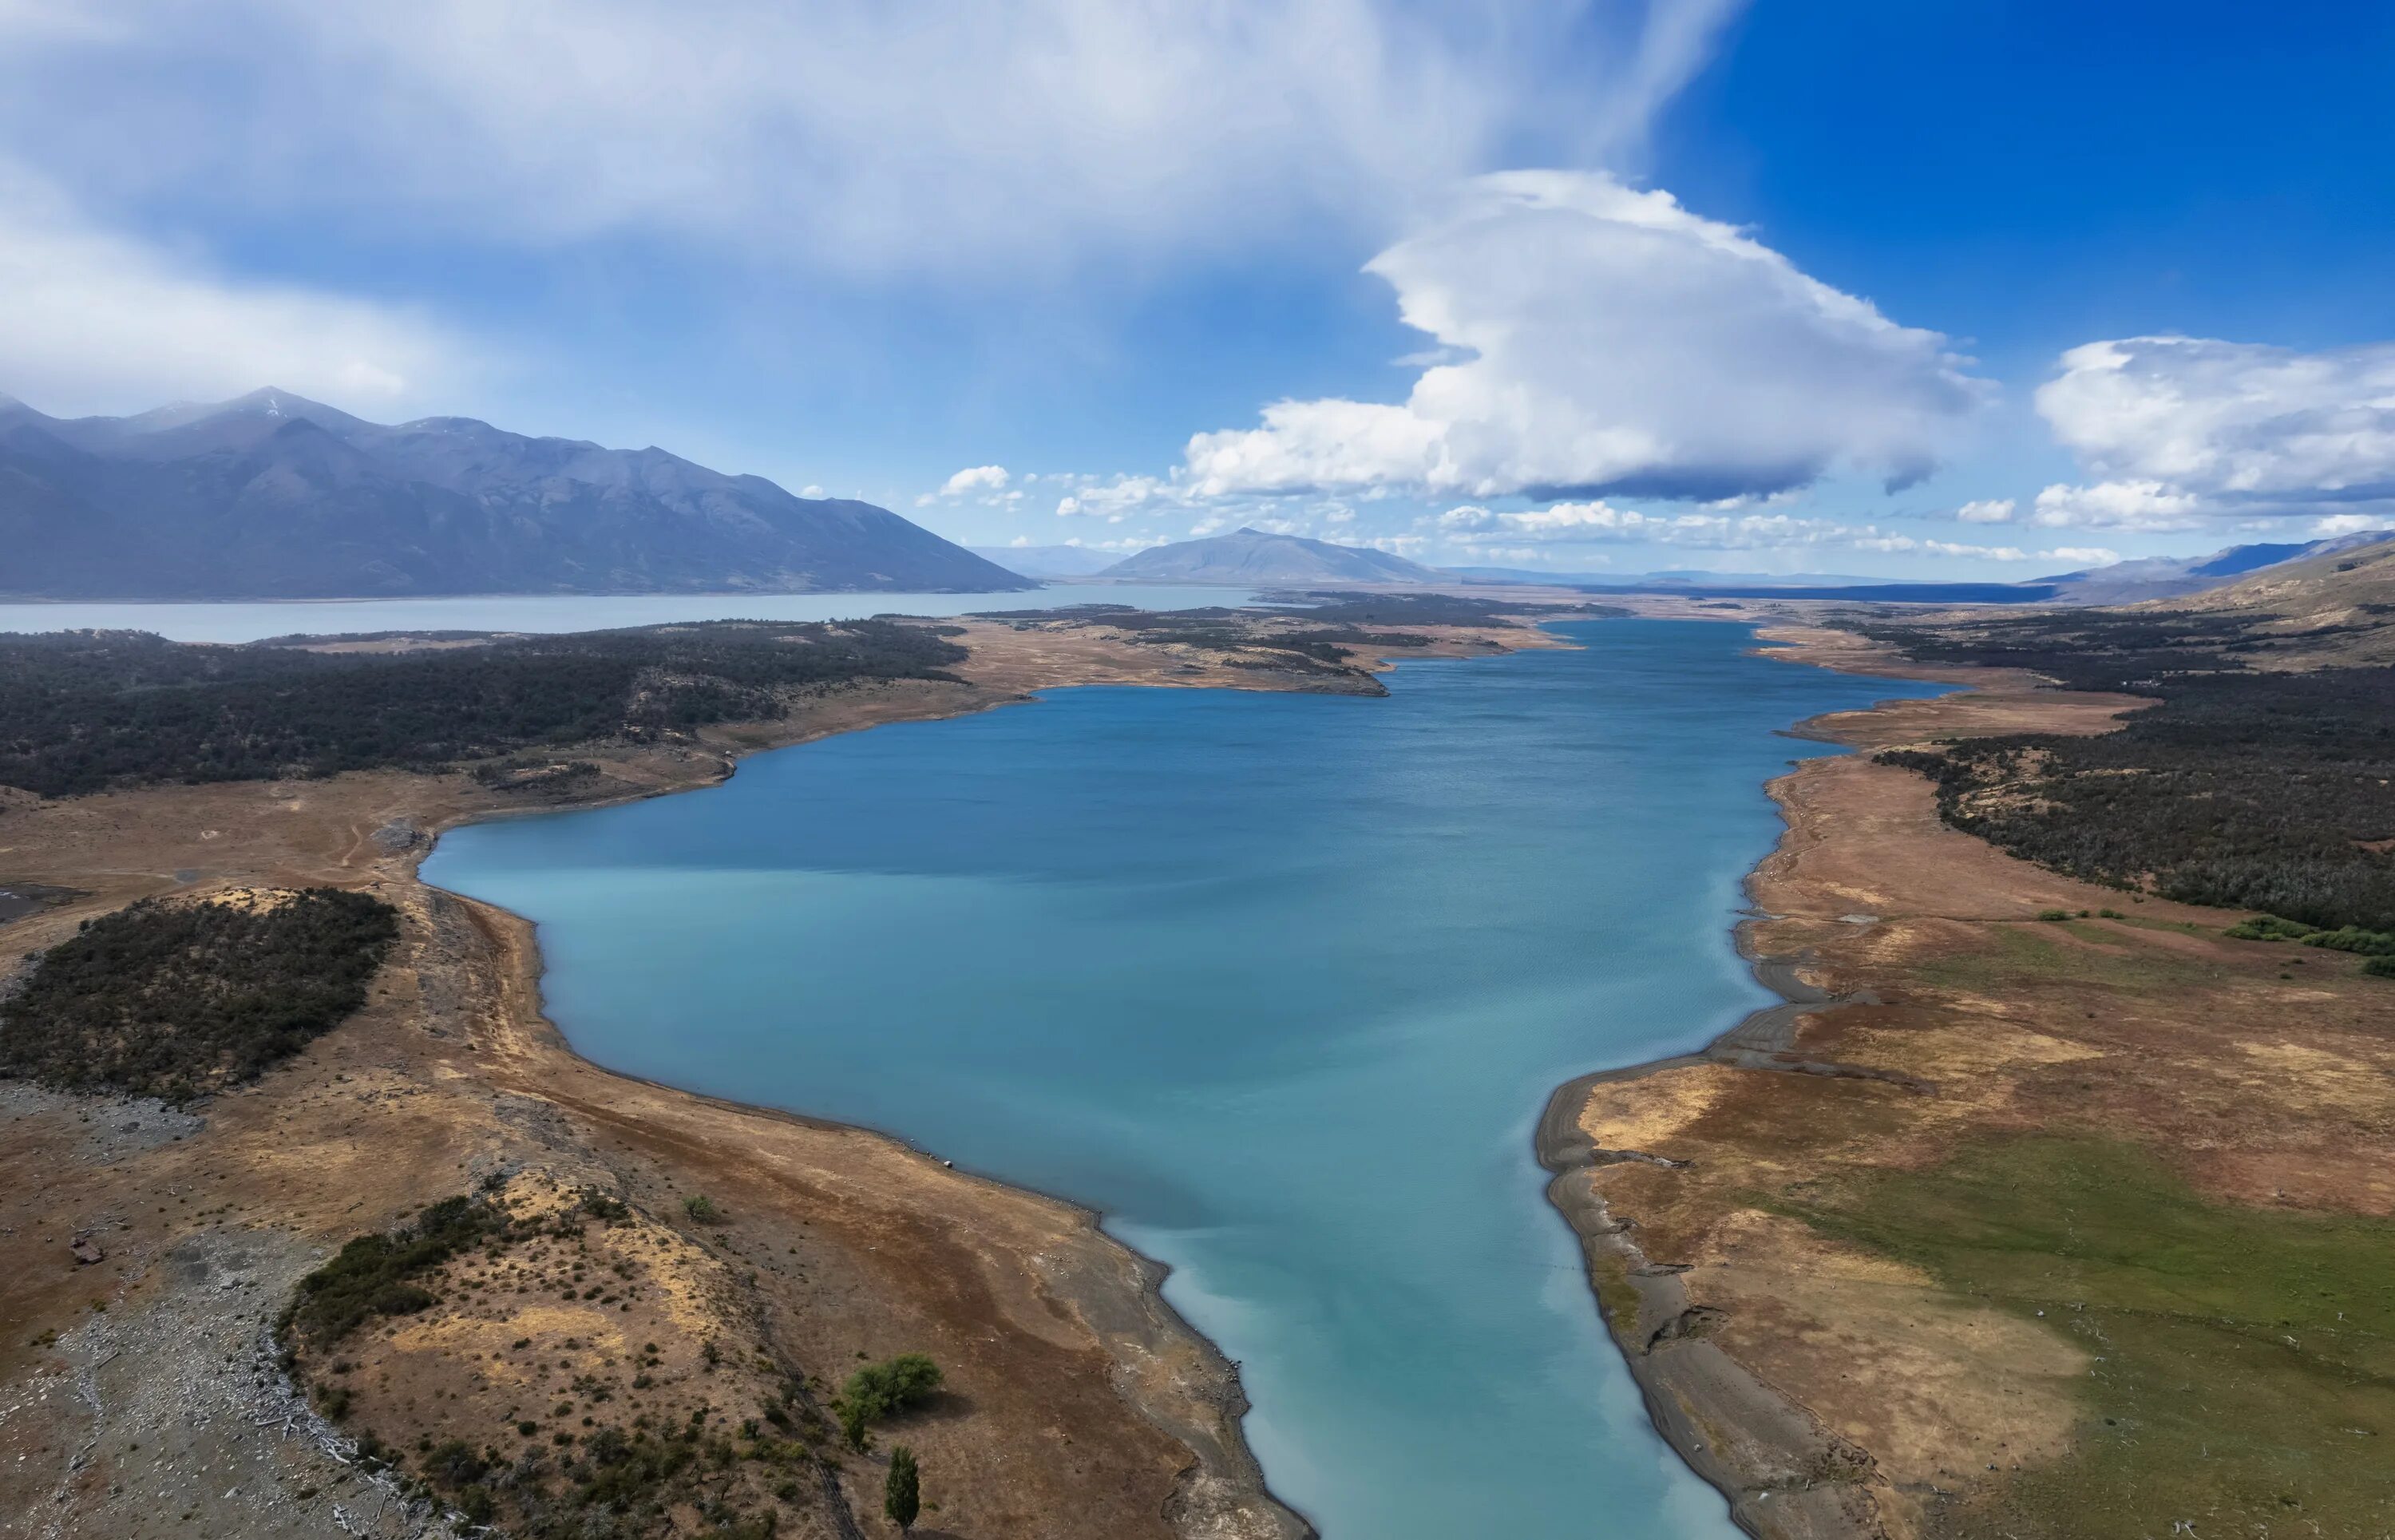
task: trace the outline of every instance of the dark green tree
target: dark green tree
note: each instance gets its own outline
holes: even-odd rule
[[[845,1383],[840,1401],[840,1422],[853,1447],[865,1449],[868,1426],[921,1402],[938,1388],[943,1374],[930,1357],[918,1353],[902,1354],[882,1363],[868,1364],[855,1371]]]
[[[885,1485],[885,1515],[904,1533],[909,1533],[920,1512],[920,1479],[917,1462],[910,1449],[904,1444],[893,1447]]]

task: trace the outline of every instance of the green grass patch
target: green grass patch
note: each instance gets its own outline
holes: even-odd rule
[[[1609,1249],[1598,1253],[1590,1264],[1592,1281],[1601,1309],[1616,1339],[1626,1346],[1635,1340],[1642,1304],[1630,1276],[1626,1260]]]
[[[1876,1171],[1804,1204],[1780,1206],[1826,1234],[1916,1265],[1956,1293],[1983,1298],[2066,1334],[2091,1356],[2075,1452],[2055,1465],[2024,1472],[1970,1529],[2028,1536],[2163,1535],[2177,1520],[2195,1520],[2198,1533],[2382,1534],[2395,1520],[2395,1224],[2208,1202],[2135,1145],[2103,1139],[2046,1136],[1973,1143],[1927,1171]]]
[[[1916,976],[1929,985],[1982,992],[2022,982],[2077,983],[2139,990],[2190,987],[2219,975],[2221,969],[2177,954],[2144,950],[2099,950],[2058,941],[2042,923],[2036,927],[2008,924],[1991,927],[1986,949],[1922,962],[1914,970]],[[2107,948],[2134,947],[2133,941],[2094,922],[2053,922],[2053,928]]]

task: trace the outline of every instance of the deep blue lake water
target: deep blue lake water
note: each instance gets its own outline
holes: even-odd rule
[[[1742,877],[1780,830],[1762,782],[1817,746],[1773,735],[1802,716],[1932,690],[1753,657],[1750,631],[1727,624],[1621,619],[1564,626],[1583,648],[1401,666],[1388,699],[1091,687],[969,718],[879,728],[750,759],[724,787],[638,804],[465,828],[442,839],[425,875],[538,922],[550,1011],[578,1049],[602,1064],[703,1091],[888,1129],[960,1164],[1096,1206],[1115,1235],[1173,1267],[1167,1296],[1245,1367],[1250,1436],[1275,1488],[1335,1540],[1730,1536],[1723,1505],[1656,1438],[1594,1312],[1572,1238],[1544,1200],[1529,1132],[1551,1087],[1576,1073],[1694,1047],[1765,999],[1729,943]]]

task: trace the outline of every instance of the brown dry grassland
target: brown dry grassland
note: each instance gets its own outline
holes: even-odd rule
[[[1942,825],[1922,777],[1872,763],[1867,751],[1951,737],[2020,731],[2100,733],[2137,700],[2057,692],[1995,670],[1913,668],[1848,635],[1797,623],[1765,632],[1806,662],[1969,684],[1971,692],[1817,718],[1806,732],[1867,752],[1810,761],[1771,784],[1788,829],[1749,883],[1755,909],[1741,945],[1805,1001],[1790,1037],[1573,1083],[1551,1109],[1544,1141],[1558,1202],[1582,1232],[1605,1311],[1665,1431],[1762,1536],[2388,1535],[2395,1519],[2395,989],[2320,950],[2223,938],[2232,915],[2071,882]]]

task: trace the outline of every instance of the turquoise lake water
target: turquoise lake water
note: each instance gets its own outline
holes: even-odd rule
[[[603,1064],[698,1090],[888,1129],[957,1163],[1096,1206],[1116,1236],[1172,1266],[1167,1296],[1244,1367],[1250,1439],[1275,1489],[1335,1540],[1729,1537],[1724,1506],[1656,1439],[1594,1308],[1572,1237],[1544,1200],[1529,1133],[1551,1087],[1576,1073],[1695,1047],[1765,999],[1729,943],[1743,877],[1780,828],[1761,784],[1792,759],[1825,750],[1774,733],[1807,714],[1933,690],[1748,657],[1750,631],[1728,624],[1621,619],[1562,626],[1583,648],[1403,665],[1387,699],[1088,687],[969,718],[880,728],[753,758],[723,787],[628,806],[487,824],[445,835],[424,869],[429,881],[509,907],[539,923],[550,1011],[579,1050]]]

